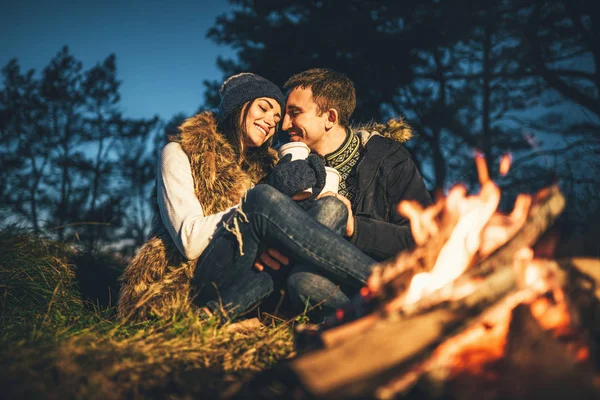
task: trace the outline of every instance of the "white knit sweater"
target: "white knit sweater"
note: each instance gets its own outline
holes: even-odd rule
[[[161,153],[157,167],[157,189],[159,210],[162,221],[181,253],[189,260],[197,259],[208,245],[225,214],[237,205],[216,214],[205,216],[201,205],[194,192],[194,183],[188,158],[179,143],[171,142],[164,147]]]

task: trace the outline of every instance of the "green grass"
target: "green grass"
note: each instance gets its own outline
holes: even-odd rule
[[[215,320],[200,321],[193,315],[181,315],[170,320],[158,320],[142,323],[126,323],[115,320],[113,309],[84,300],[75,277],[74,252],[68,246],[40,238],[18,229],[11,228],[0,231],[0,366],[0,388],[4,398],[80,398],[84,399],[107,398],[227,398],[255,373],[293,354],[291,326],[272,317],[265,321],[265,326],[242,332],[233,331],[229,322],[222,323]]]

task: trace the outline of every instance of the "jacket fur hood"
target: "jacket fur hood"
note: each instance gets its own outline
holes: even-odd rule
[[[387,121],[385,124],[381,123],[373,122],[352,126],[350,130],[357,132],[364,146],[373,135],[379,135],[391,139],[400,143],[405,143],[413,137],[413,132],[411,127],[401,118],[394,118]]]
[[[263,179],[272,168],[276,160],[276,152],[269,147],[252,149],[242,161],[231,144],[218,130],[214,113],[204,112],[186,120],[179,128],[180,133],[169,138],[172,141],[179,143],[189,159],[194,185],[194,191],[206,215],[217,213],[239,203],[246,191]],[[151,315],[168,317],[181,312],[187,312],[191,306],[190,288],[197,260],[186,260],[180,252],[158,216],[154,234],[139,250],[121,277],[122,282],[118,305],[119,315],[124,318],[146,319]]]

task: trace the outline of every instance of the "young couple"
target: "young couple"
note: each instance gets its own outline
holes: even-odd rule
[[[312,69],[290,77],[284,86],[288,91],[287,100],[275,84],[255,74],[245,73],[232,76],[221,86],[221,102],[217,113],[203,112],[185,121],[161,152],[157,173],[157,200],[160,218],[155,224],[153,237],[142,246],[123,275],[118,307],[121,317],[168,316],[188,308],[192,301],[207,314],[226,312],[233,316],[252,308],[274,290],[274,280],[268,269],[283,269],[292,306],[300,313],[307,304],[322,303],[324,314],[344,304],[365,284],[371,268],[375,263],[413,245],[409,222],[395,213],[397,202],[412,198],[427,207],[431,200],[418,170],[400,141],[374,132],[350,130],[349,120],[357,102],[353,85],[345,75],[328,69]],[[293,141],[305,142],[311,150],[310,159],[278,162],[276,153],[271,147],[273,136],[280,124]],[[324,186],[324,164],[338,170],[342,178],[337,195],[331,192],[315,197]],[[299,202],[292,200],[294,193],[312,187],[313,197]]]

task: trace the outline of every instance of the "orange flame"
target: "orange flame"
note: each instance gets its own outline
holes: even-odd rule
[[[509,171],[512,161],[512,157],[510,153],[508,153],[503,156],[500,162],[500,166],[499,169],[500,175],[505,176]]]
[[[500,188],[490,179],[484,156],[478,152],[475,158],[481,189],[479,194],[469,196],[464,186],[457,185],[451,189],[446,199],[424,209],[418,203],[403,201],[398,206],[399,212],[411,221],[411,230],[417,244],[421,245],[439,232],[438,217],[442,210],[458,220],[449,238],[442,248],[430,272],[419,273],[414,276],[404,298],[404,305],[414,304],[427,294],[442,288],[463,274],[472,262],[476,254],[486,256],[505,243],[525,222],[532,199],[529,195],[521,195],[517,198],[513,212],[509,216],[496,212],[500,199]]]
[[[490,180],[489,175],[488,169],[486,163],[484,154],[479,151],[477,151],[475,155],[475,161],[477,169],[480,184],[482,185],[486,183]]]

